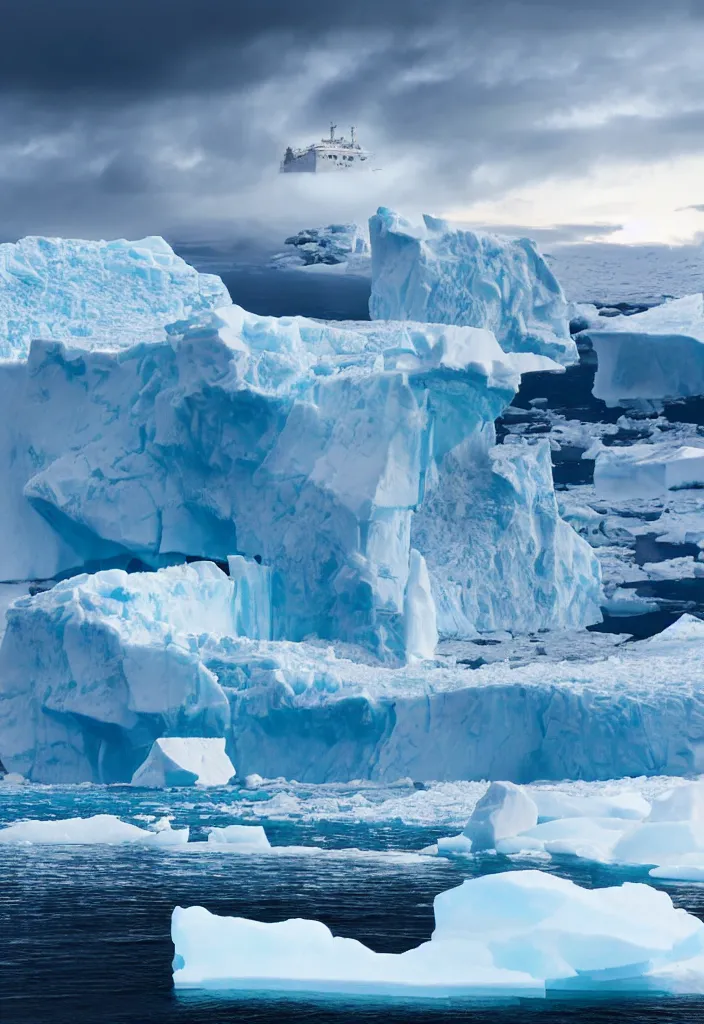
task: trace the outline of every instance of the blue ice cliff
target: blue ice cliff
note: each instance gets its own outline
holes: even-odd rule
[[[230,304],[231,300],[221,279],[213,275],[201,274],[175,254],[163,238],[151,237],[136,241],[91,241],[27,236],[16,243],[0,243],[0,359],[26,358],[32,339],[75,341],[86,347],[121,348],[141,341],[164,340],[166,325],[195,313]]]
[[[422,226],[416,226],[383,206],[369,219],[372,254],[372,290],[369,309],[373,320],[406,320],[474,326],[492,330],[504,351],[541,353],[565,365],[577,362],[577,349],[569,333],[568,307],[560,285],[533,242],[527,239],[512,239],[465,229],[426,215]]]
[[[143,573],[108,570],[63,581],[49,591],[19,600],[9,612],[7,631],[0,652],[0,737],[5,767],[41,782],[129,782],[161,735],[225,737],[227,752],[240,778],[252,772],[316,783],[366,778],[388,782],[399,779],[592,779],[701,771],[704,722],[704,640],[701,630],[672,631],[652,640],[625,645],[610,657],[516,666],[504,661],[473,670],[461,665],[416,661],[398,669],[341,658],[329,644],[252,639],[238,635],[243,620],[266,620],[267,580],[256,562],[251,565],[249,582],[229,577],[211,563],[196,563]]]

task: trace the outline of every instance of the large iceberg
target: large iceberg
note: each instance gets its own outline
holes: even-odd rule
[[[141,342],[166,340],[166,325],[193,315],[230,304],[228,291],[219,277],[198,272],[175,254],[164,238],[150,237],[135,241],[117,240],[108,242],[27,236],[16,243],[0,243],[0,359],[26,359],[32,339],[76,342],[85,347],[120,349]]]
[[[497,779],[520,783],[541,779],[606,779],[625,775],[684,774],[704,768],[704,642],[700,629],[665,642],[632,644],[603,659],[517,666],[505,661],[473,670],[460,665],[415,660],[400,669],[348,660],[323,643],[259,640],[238,636],[238,582],[209,562],[143,573],[108,570],[67,580],[44,593],[19,600],[8,612],[8,628],[0,652],[0,757],[6,768],[39,782],[128,782],[159,736],[225,737],[228,755],[242,778],[252,773],[304,781]]]
[[[534,244],[527,239],[512,239],[468,230],[426,215],[422,226],[415,226],[387,208],[381,208],[369,219],[372,254],[372,290],[369,310],[374,320],[405,320],[484,327],[494,332],[504,351],[541,353],[566,366],[577,361],[577,348],[569,333],[568,307],[560,285]]]
[[[175,988],[189,988],[357,996],[438,998],[518,995],[539,997],[558,992],[597,994],[611,991],[651,993],[704,993],[704,924],[683,910],[675,909],[669,895],[637,882],[604,889],[583,889],[571,881],[535,871],[515,871],[472,879],[434,898],[435,928],[431,940],[401,954],[375,953],[357,940],[335,936],[320,922],[300,919],[267,924],[240,918],[219,917],[200,907],[174,909],[171,932],[175,950],[174,979]]]
[[[704,395],[704,294],[699,293],[672,300],[635,315],[613,317],[603,329],[595,330],[591,328],[583,333],[582,338],[590,341],[597,355],[598,366],[593,389],[594,396],[604,401],[608,406],[654,404],[658,407],[664,400]]]
[[[525,453],[489,456],[494,421],[515,393],[520,377],[489,331],[444,325],[384,324],[369,330],[339,328],[304,319],[258,317],[232,306],[175,327],[168,342],[138,345],[117,353],[68,349],[58,342],[33,342],[28,363],[0,366],[0,399],[4,404],[0,457],[5,486],[0,497],[0,580],[50,578],[107,565],[157,567],[195,557],[224,561],[236,553],[262,562],[270,571],[273,637],[299,640],[310,635],[360,645],[382,658],[405,659],[412,594],[423,604],[423,569],[412,549],[429,565],[436,536],[427,516],[414,541],[414,512],[437,495],[437,514],[449,517],[436,541],[459,551],[475,528],[472,521],[493,516],[511,526],[493,529],[504,560],[492,566],[480,550],[464,557],[448,598],[463,633],[492,627],[498,600],[489,596],[507,570],[517,578],[512,592],[523,606],[520,629],[586,624],[599,619],[599,566],[588,545],[558,518],[547,461]],[[449,478],[458,459],[464,471],[459,482]],[[438,573],[430,568],[431,587],[437,600]],[[462,518],[451,508],[456,499],[463,504]],[[465,580],[474,592],[464,601]],[[519,569],[524,544],[529,559]]]

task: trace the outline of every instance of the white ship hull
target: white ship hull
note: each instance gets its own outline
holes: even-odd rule
[[[289,148],[281,165],[281,173],[341,173],[370,168],[370,153],[353,140],[349,142],[343,138],[335,140],[331,127],[331,138],[311,145],[305,149],[293,150]]]

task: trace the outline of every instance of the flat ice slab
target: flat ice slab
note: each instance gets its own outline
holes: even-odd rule
[[[79,817],[53,820],[29,820],[15,823],[0,830],[0,844],[82,845],[136,843],[161,847],[182,845],[188,842],[189,828],[173,830],[168,824],[158,830],[143,829],[110,814],[99,814],[86,818]]]
[[[358,996],[438,998],[518,995],[540,997],[559,991],[600,994],[608,991],[700,993],[704,990],[704,925],[695,917],[673,907],[670,896],[640,883],[604,889],[584,889],[570,881],[536,871],[521,871],[477,877],[435,897],[435,930],[430,941],[402,954],[376,953],[354,939],[335,936],[320,922],[300,919],[267,924],[240,918],[217,917],[202,907],[175,908],[172,918],[172,939],[175,947],[174,983],[177,988],[190,988]]]
[[[659,497],[676,490],[704,488],[704,447],[675,445],[663,443],[604,448],[595,459],[594,483],[598,497],[622,500],[628,498],[648,498]]]
[[[190,786],[214,787],[227,785],[236,773],[235,768],[225,752],[225,738],[175,737],[163,737],[155,741],[145,762],[137,769],[132,778],[132,785],[151,788]]]
[[[584,334],[591,342],[597,355],[598,367],[592,394],[611,407],[695,396],[704,394],[704,295],[698,293],[673,300],[633,316],[614,317],[598,330],[590,328]]]

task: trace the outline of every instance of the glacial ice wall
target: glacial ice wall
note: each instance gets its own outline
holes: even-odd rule
[[[520,633],[546,628],[569,628],[601,621],[601,569],[595,553],[560,516],[553,487],[549,442],[494,446],[485,454],[478,452],[475,438],[451,450],[439,464],[436,482],[412,522],[411,542],[426,554],[440,634],[446,637],[472,637],[478,632],[509,630]]]
[[[136,241],[91,241],[27,236],[16,243],[0,243],[0,359],[26,359],[32,339],[76,342],[85,347],[120,349],[141,342],[166,340],[165,325],[232,303],[226,288],[219,277],[200,273],[180,258],[162,238],[152,237]]]
[[[238,584],[210,563],[194,564],[145,573],[108,570],[62,582],[51,590],[19,601],[9,612],[7,632],[0,651],[0,756],[6,768],[40,782],[128,782],[160,736],[221,737],[241,778],[253,773],[317,783],[365,778],[388,782],[404,777],[423,780],[494,779],[527,782],[537,779],[605,779],[627,775],[688,774],[704,767],[704,662],[701,630],[675,634],[667,642],[630,644],[608,659],[524,666],[496,663],[477,669],[417,661],[399,669],[347,660],[322,643],[257,640],[237,636]]]
[[[137,345],[118,353],[69,349],[56,342],[34,342],[27,363],[0,367],[0,399],[4,400],[0,464],[7,485],[0,495],[0,579],[51,578],[87,567],[128,564],[135,558],[154,568],[192,556],[224,561],[234,553],[261,560],[270,569],[273,606],[272,636],[298,640],[311,634],[361,645],[383,657],[405,657],[408,577],[412,545],[425,560],[433,553],[411,539],[412,516],[433,487],[446,455],[473,437],[482,461],[493,436],[492,422],[514,395],[520,377],[489,331],[444,325],[380,324],[373,330],[355,331],[297,318],[260,318],[233,306],[180,325],[167,342]],[[594,620],[590,608],[586,620],[573,610],[556,620],[575,625]],[[544,553],[547,576],[568,549]],[[583,561],[590,549],[574,535],[573,562]],[[506,489],[500,501],[523,502],[522,491]],[[454,543],[460,546],[466,523],[454,522]],[[546,505],[553,501],[551,482],[545,477]],[[533,621],[535,628],[545,622],[544,608]],[[597,569],[587,593],[599,583]],[[558,571],[572,573],[572,561]]]
[[[533,243],[527,239],[510,239],[464,229],[426,215],[423,226],[417,227],[383,206],[369,219],[372,251],[372,287],[370,313],[373,320],[405,320],[465,325],[486,328],[494,332],[502,348],[508,352],[530,352],[546,355],[564,365],[577,362],[577,348],[569,333],[568,307],[560,285]]]

